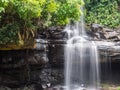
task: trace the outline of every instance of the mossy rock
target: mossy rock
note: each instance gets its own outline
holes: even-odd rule
[[[37,46],[36,45],[34,40],[30,41],[32,40],[24,42],[24,44],[0,44],[0,50],[13,50],[26,49],[33,49]]]

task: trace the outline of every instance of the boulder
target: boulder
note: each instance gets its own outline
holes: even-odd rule
[[[120,41],[120,30],[119,29],[117,30],[109,28],[104,27],[98,24],[93,23],[93,25],[92,23],[90,27],[91,29],[90,33],[91,32],[90,34],[92,34],[89,36],[93,37],[94,40],[102,40],[115,41]]]

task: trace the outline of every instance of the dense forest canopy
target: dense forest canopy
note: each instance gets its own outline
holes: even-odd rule
[[[35,34],[36,30],[40,30],[43,28],[52,26],[56,26],[65,25],[69,23],[70,23],[71,19],[73,21],[79,21],[80,17],[80,16],[82,13],[80,9],[80,8],[83,4],[85,7],[84,11],[85,13],[85,20],[87,24],[96,23],[106,26],[114,28],[116,28],[120,27],[120,0],[84,0],[84,3],[83,0],[0,0],[0,44],[15,44],[24,45],[25,42],[30,40],[34,39]],[[85,2],[85,6],[84,4]]]
[[[83,0],[85,1],[86,13],[86,22],[90,24],[92,23],[96,23],[106,26],[114,28],[116,28],[120,27],[120,0]]]
[[[32,39],[33,39],[35,30],[36,30],[39,28],[47,27],[52,26],[65,25],[69,23],[71,19],[75,21],[80,19],[79,18],[81,13],[79,8],[83,3],[83,1],[81,0],[0,0],[0,44],[8,44],[13,43],[20,44],[24,44],[24,42],[29,40]]]

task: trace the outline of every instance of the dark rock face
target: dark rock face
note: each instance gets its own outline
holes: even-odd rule
[[[63,68],[58,68],[60,69],[56,68],[58,69],[54,68],[49,68],[51,69],[43,69],[41,72],[41,73],[39,77],[41,80],[43,85],[47,85],[45,86],[50,87],[52,85],[53,86],[58,84],[63,83],[64,79],[63,80],[64,77],[63,72]],[[48,86],[48,84],[49,84],[49,85]]]
[[[44,65],[49,62],[48,58],[45,52],[44,53],[39,51],[35,52],[33,56],[29,56],[28,59],[28,63],[31,65],[38,65],[36,64],[40,65]]]
[[[94,40],[102,40],[115,41],[120,41],[120,35],[119,30],[109,29],[111,28],[106,28],[98,24],[91,24],[90,29],[91,29],[91,33],[90,31],[89,34],[92,38],[93,37]]]
[[[33,50],[23,50],[5,51],[0,51],[0,71],[1,69],[0,78],[0,84],[2,89],[7,88],[9,89],[7,90],[14,90],[11,88],[16,88],[19,90],[26,89],[24,88],[31,90],[45,90],[50,87],[59,84],[64,83],[64,71],[63,67],[64,63],[64,46],[66,42],[63,37],[64,36],[64,32],[61,30],[55,30],[51,31],[48,31],[47,35],[43,35],[44,33],[40,37],[45,38],[43,39],[36,39],[36,48]],[[46,38],[47,36],[47,40]]]
[[[50,44],[49,47],[49,51],[48,55],[50,55],[48,57],[50,61],[50,64],[53,66],[57,66],[57,67],[65,65],[64,64],[64,46],[66,45],[62,44],[57,44],[53,43],[55,44]]]
[[[1,51],[1,57],[0,55],[1,60],[0,67],[3,68],[18,68],[25,65],[27,60],[27,64],[34,65],[34,64],[43,65],[49,62],[48,61],[48,60],[46,52],[44,52],[37,50],[36,51],[32,50],[21,50],[17,51],[13,50],[15,51]]]
[[[98,41],[101,43],[98,45],[99,53],[101,58],[100,61],[103,62],[111,61],[112,62],[120,60],[120,56],[119,58],[120,52],[120,43],[119,45],[120,41],[120,30],[118,29],[114,30],[116,29],[112,29],[104,27],[98,24],[91,24],[90,29],[91,29],[88,33],[88,35],[92,37],[92,40]]]
[[[22,85],[26,85],[28,83],[34,83],[35,80],[32,81],[31,78],[32,71],[31,71],[33,68],[33,66],[41,68],[47,64],[48,64],[49,61],[47,57],[46,52],[38,50],[18,50],[16,51],[1,51],[0,59],[1,57],[0,66],[0,85],[9,86],[7,87],[13,88],[20,87]]]
[[[66,32],[62,31],[63,27],[62,28],[58,27],[56,28],[52,27],[46,30],[40,31],[38,37],[40,39],[36,39],[36,48],[33,50],[28,50],[0,51],[0,86],[0,90],[7,90],[7,89],[4,88],[8,88],[8,90],[10,90],[15,90],[10,88],[18,88],[18,90],[22,90],[26,89],[33,90],[59,90],[59,87],[51,88],[52,87],[59,84],[63,84],[64,82],[64,48],[66,44]],[[102,46],[98,47],[101,59],[100,57],[100,59],[103,63],[110,60],[114,61],[118,60],[119,62],[120,58],[120,45],[119,41],[120,37],[119,35],[120,31],[119,30],[115,31],[103,27],[97,24],[92,24],[91,26],[91,30],[86,33],[90,36],[91,36],[90,40],[103,41],[101,40],[108,41],[117,41],[114,45],[108,46]],[[63,90],[64,88],[65,87],[60,87],[60,90]]]
[[[60,39],[64,39],[64,38],[66,34],[67,33],[63,31],[65,27],[66,26],[59,26],[55,27],[53,26],[42,30],[38,30],[37,34],[38,32],[37,38],[48,39],[58,39],[56,40]]]
[[[111,62],[115,62],[120,60],[120,46],[116,46],[116,43],[115,45],[107,46],[105,46],[101,48],[99,48],[99,52],[101,59],[100,60],[101,62],[105,62],[110,61]],[[109,44],[109,43],[108,42],[108,44]]]

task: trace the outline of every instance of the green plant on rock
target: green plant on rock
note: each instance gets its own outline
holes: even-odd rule
[[[14,43],[17,44],[23,44],[28,41],[32,39],[34,39],[35,33],[38,28],[48,27],[52,25],[56,26],[61,25],[65,25],[69,23],[71,19],[72,20],[74,21],[79,20],[79,19],[81,12],[80,13],[80,8],[83,3],[83,1],[81,0],[0,0],[0,44]],[[1,34],[4,33],[4,35]]]
[[[0,23],[1,23],[0,25],[0,29],[2,33],[1,34],[4,32],[5,35],[1,35],[0,40],[1,38],[1,43],[5,44],[9,43],[13,43],[15,44],[20,43],[20,45],[22,40],[23,44],[25,40],[26,41],[34,37],[34,30],[36,29],[35,26],[34,24],[33,26],[33,22],[32,19],[40,17],[42,9],[42,5],[44,5],[45,1],[46,0],[38,0],[40,1],[36,0],[1,0],[0,3],[0,10],[1,16]],[[11,28],[13,27],[7,28],[9,27],[7,26],[13,25],[14,27],[14,24],[16,24],[18,28]],[[6,30],[7,30],[7,32],[5,32]],[[19,40],[20,42],[17,41]],[[6,29],[8,29],[10,30],[8,30]]]
[[[11,24],[7,24],[7,25],[2,27],[1,29],[0,27],[0,44],[5,44],[18,43],[19,41],[18,37],[17,36],[19,28],[17,24],[15,23],[9,23]]]
[[[97,0],[99,1],[93,0],[86,0],[86,22],[89,23],[96,23],[101,24],[105,26],[114,27],[112,28],[119,27],[120,25],[120,14],[118,10],[118,4],[119,0]]]

